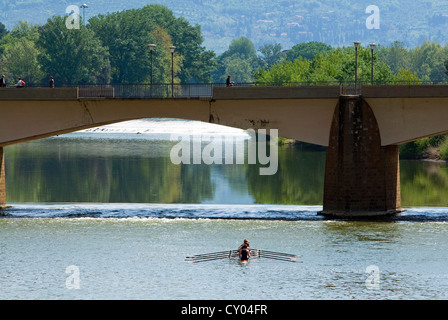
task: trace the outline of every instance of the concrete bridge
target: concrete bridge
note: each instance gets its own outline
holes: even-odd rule
[[[6,192],[3,147],[9,145],[112,123],[142,118],[158,117],[188,119],[214,123],[244,129],[278,129],[280,136],[327,147],[323,208],[322,214],[331,216],[354,217],[393,215],[401,213],[398,144],[437,134],[448,132],[448,85],[402,85],[398,86],[366,86],[362,88],[362,95],[341,95],[340,86],[310,87],[248,87],[214,88],[209,94],[177,98],[173,96],[166,98],[133,98],[117,97],[111,89],[99,90],[104,94],[82,95],[79,88],[5,88],[0,90],[0,206],[6,206]]]

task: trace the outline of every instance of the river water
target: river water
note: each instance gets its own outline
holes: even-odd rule
[[[11,146],[5,148],[8,208],[0,214],[0,299],[236,299],[278,300],[319,299],[448,299],[448,168],[445,163],[401,161],[402,202],[407,211],[400,216],[387,221],[361,221],[327,220],[317,214],[322,205],[325,152],[308,151],[305,147],[280,146],[278,150],[278,172],[266,177],[259,174],[259,164],[172,164],[169,152],[178,141],[170,141],[171,131],[197,135],[199,131],[225,137],[232,136],[235,143],[247,143],[248,135],[242,131],[186,121],[139,120]],[[185,256],[234,249],[247,237],[254,248],[297,254],[300,258],[295,263],[259,258],[243,266],[231,259],[194,263],[185,261]]]

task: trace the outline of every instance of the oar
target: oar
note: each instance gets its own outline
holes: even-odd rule
[[[293,254],[285,253],[278,252],[267,250],[259,250],[263,253],[269,253],[279,255],[286,256],[295,257],[297,256]]]
[[[206,259],[204,259],[206,258],[197,260],[195,259],[196,260],[191,260],[192,263],[196,263],[210,261],[222,259],[225,259],[229,257],[227,256],[220,256],[222,257],[218,257]]]
[[[297,259],[296,255],[286,254],[282,255],[271,251],[260,250],[259,253],[259,257],[262,258],[266,258],[271,259],[284,261],[295,262],[297,261]]]
[[[236,250],[228,250],[230,251],[225,251],[207,254],[196,255],[191,257],[188,257],[184,260],[191,261],[208,260],[212,259],[212,260],[216,259],[229,258],[233,255],[232,254],[236,252]]]
[[[280,257],[272,256],[261,255],[260,258],[264,258],[276,260],[288,262],[297,262],[297,258],[292,258],[294,257],[289,258],[283,257],[285,258]]]
[[[227,253],[223,253],[221,254],[214,254],[207,256],[194,257],[190,257],[184,258],[187,260],[191,260],[208,259],[218,257],[227,257],[230,255]]]
[[[261,256],[266,256],[282,258],[287,259],[293,259],[298,257],[295,256],[286,256],[274,254],[263,252],[262,252],[258,255]]]
[[[196,258],[206,256],[216,255],[223,254],[229,254],[229,250],[224,251],[210,253],[202,254],[195,255],[190,257],[188,256],[185,258]]]

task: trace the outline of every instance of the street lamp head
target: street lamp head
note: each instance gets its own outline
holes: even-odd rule
[[[155,44],[149,44],[148,46],[151,52],[153,51],[156,46]]]
[[[371,43],[370,46],[371,50],[374,50],[376,46],[376,44],[375,43]]]
[[[88,8],[87,4],[83,4],[79,7],[82,8]]]
[[[174,54],[174,50],[177,48],[174,46],[170,46],[169,48],[172,54],[173,52]]]
[[[355,41],[354,44],[355,48],[359,48],[357,47],[361,44],[360,43],[359,41]]]

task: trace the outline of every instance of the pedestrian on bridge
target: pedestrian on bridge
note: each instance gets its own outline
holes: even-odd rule
[[[17,85],[16,83],[15,87],[20,88],[21,88],[25,87],[25,83],[21,78],[20,76],[18,79]]]
[[[230,79],[231,77],[229,74],[226,81],[226,87],[229,87],[234,86],[234,81],[233,83]]]
[[[54,80],[53,76],[50,76],[49,85],[50,88],[54,88]]]
[[[0,87],[6,87],[6,80],[5,75],[2,75],[2,77],[0,81]]]

